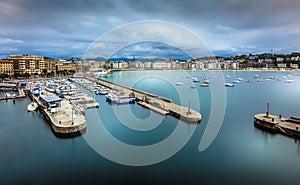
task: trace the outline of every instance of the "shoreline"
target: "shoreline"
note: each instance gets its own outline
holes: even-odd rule
[[[179,72],[177,71],[188,72],[194,72],[198,71],[209,72],[209,71],[216,72],[216,71],[220,72],[224,72],[228,71],[231,72],[236,71],[243,72],[241,71],[250,72],[300,72],[300,69],[281,70],[279,69],[232,69],[228,70],[220,69],[199,69],[191,70],[185,69],[181,70],[177,69],[123,69],[119,69],[117,70],[113,70],[109,72],[111,73],[115,72],[138,71],[174,71]]]

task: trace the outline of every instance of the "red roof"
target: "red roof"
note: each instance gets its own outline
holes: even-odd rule
[[[5,62],[10,63],[13,61],[9,60],[0,60],[0,63],[7,63]]]

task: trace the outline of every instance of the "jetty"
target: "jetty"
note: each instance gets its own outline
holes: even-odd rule
[[[18,96],[16,95],[7,95],[7,93],[4,97],[0,97],[0,100],[4,100],[13,99],[25,98],[26,96],[26,95],[23,89],[19,88],[18,87],[18,91],[19,95]]]
[[[254,117],[254,125],[259,128],[266,130],[272,133],[279,133],[295,138],[300,139],[300,118],[295,117],[285,118],[284,118],[280,115],[272,115],[269,113],[270,107],[269,102],[267,105],[267,112],[264,114],[256,114]]]
[[[86,119],[77,106],[73,104],[69,101],[65,99],[62,99],[55,95],[37,97],[30,93],[30,97],[38,104],[39,108],[46,119],[55,135],[61,137],[70,137],[74,136],[79,135],[85,131],[87,127]]]
[[[133,88],[129,87],[119,84],[102,79],[90,77],[86,77],[84,78],[88,80],[99,85],[104,86],[110,89],[123,92],[123,93],[136,98],[141,106],[142,106],[159,113],[163,115],[167,115],[168,114],[184,121],[194,123],[199,123],[201,120],[201,114],[197,111],[194,110],[189,107],[186,107],[175,104],[172,100],[167,98],[163,97],[150,93]]]

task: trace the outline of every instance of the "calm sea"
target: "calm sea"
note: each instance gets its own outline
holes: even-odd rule
[[[300,116],[300,73],[276,72],[261,72],[229,71],[223,72],[225,82],[232,83],[235,78],[239,77],[245,79],[231,88],[226,87],[226,107],[224,119],[221,127],[214,141],[203,151],[198,150],[201,139],[208,124],[209,117],[213,110],[211,105],[212,93],[209,87],[199,87],[206,74],[201,71],[188,72],[164,71],[131,71],[114,73],[106,80],[111,80],[172,99],[177,103],[188,105],[196,109],[198,104],[203,119],[196,127],[180,121],[170,116],[163,117],[148,110],[136,104],[129,105],[130,111],[139,122],[136,126],[146,124],[153,125],[146,120],[153,115],[161,121],[151,129],[144,131],[137,131],[126,126],[120,118],[125,107],[108,104],[103,96],[94,96],[100,104],[100,108],[87,110],[86,115],[88,123],[88,129],[84,136],[66,139],[58,138],[54,135],[40,112],[27,112],[26,106],[31,102],[29,98],[16,100],[15,104],[10,100],[0,102],[0,184],[299,184],[300,158],[300,144],[293,139],[279,134],[271,134],[255,128],[253,124],[253,115],[266,112],[266,103],[271,102],[271,114],[281,114],[285,117],[294,116]],[[186,124],[187,132],[192,132],[192,136],[184,147],[171,157],[159,163],[146,166],[127,166],[108,160],[92,148],[86,138],[102,138],[97,129],[98,124],[103,125],[112,136],[123,143],[135,146],[145,146],[157,143],[165,139],[176,129],[178,124]],[[106,141],[97,140],[101,143],[107,143],[100,150],[116,153],[127,158],[129,153]],[[200,82],[194,83],[183,75],[199,78]],[[285,78],[288,74],[295,83],[285,83]],[[254,77],[257,73],[264,82],[257,82]],[[265,80],[271,76],[280,78],[282,80]],[[219,78],[210,78],[211,83],[218,83]],[[132,155],[133,161],[144,157]],[[176,86],[174,82],[183,82],[184,86]],[[190,85],[195,85],[196,89],[191,89]],[[0,92],[0,97],[4,96],[5,92]],[[253,83],[246,83],[250,79]],[[150,156],[145,154],[145,158]]]

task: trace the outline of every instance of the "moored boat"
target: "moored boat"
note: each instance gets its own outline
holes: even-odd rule
[[[135,103],[136,98],[130,97],[125,97],[117,96],[116,94],[110,93],[106,95],[106,101],[113,103],[120,104]]]
[[[289,79],[284,82],[288,83],[293,83],[295,81],[293,80]]]
[[[34,102],[30,103],[27,107],[27,109],[29,112],[34,111],[37,109],[38,105]]]
[[[225,86],[228,87],[234,87],[234,84],[229,83],[225,83]]]
[[[177,82],[176,85],[179,86],[183,86],[184,84],[185,83]]]
[[[207,83],[203,83],[199,85],[202,87],[208,87],[210,85]]]
[[[191,78],[193,82],[199,82],[198,78],[192,77]]]

